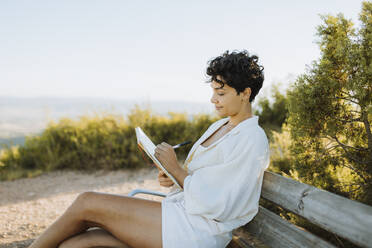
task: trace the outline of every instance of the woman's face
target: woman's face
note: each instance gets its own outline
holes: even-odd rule
[[[212,80],[211,86],[213,91],[211,101],[215,106],[217,112],[220,117],[233,116],[237,115],[242,111],[245,106],[244,102],[246,102],[246,96],[242,91],[238,96],[236,90],[225,83],[222,89],[221,84]],[[217,75],[217,79],[223,81],[221,77]]]

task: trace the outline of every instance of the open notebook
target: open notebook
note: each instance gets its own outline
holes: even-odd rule
[[[163,166],[158,160],[155,156],[155,150],[156,146],[154,144],[143,131],[140,127],[136,127],[135,129],[137,140],[138,145],[140,146],[153,161],[155,165],[165,173],[180,189],[181,187],[177,181]]]

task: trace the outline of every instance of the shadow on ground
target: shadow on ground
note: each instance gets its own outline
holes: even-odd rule
[[[28,239],[26,240],[21,241],[17,241],[10,243],[4,244],[0,244],[0,248],[25,248],[29,246],[34,240],[35,239]]]

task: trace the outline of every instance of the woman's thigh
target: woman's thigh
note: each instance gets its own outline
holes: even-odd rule
[[[121,241],[116,238],[107,231],[100,228],[96,228],[94,229],[90,229],[83,233],[72,237],[62,242],[57,248],[91,248],[95,247],[126,248],[131,248]]]
[[[162,221],[161,204],[160,202],[125,196],[102,193],[91,192],[87,192],[80,195],[77,200],[78,205],[83,209],[83,219],[89,223],[93,223],[97,226],[102,228],[108,231],[115,237],[132,247],[162,247]]]

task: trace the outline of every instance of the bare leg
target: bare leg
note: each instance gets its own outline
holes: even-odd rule
[[[91,229],[81,234],[75,236],[66,240],[61,244],[60,244],[58,248],[86,248],[99,247],[122,248],[130,248],[130,247],[119,240],[117,239],[108,232],[102,229],[98,228],[96,229]]]
[[[61,217],[56,221],[36,240],[31,244],[30,248],[55,248],[65,240],[75,235],[80,234],[92,226],[91,223],[95,224],[94,226],[100,227],[111,233],[115,238],[132,247],[162,247],[161,210],[161,203],[159,202],[124,196],[91,192],[87,192],[80,195]]]

